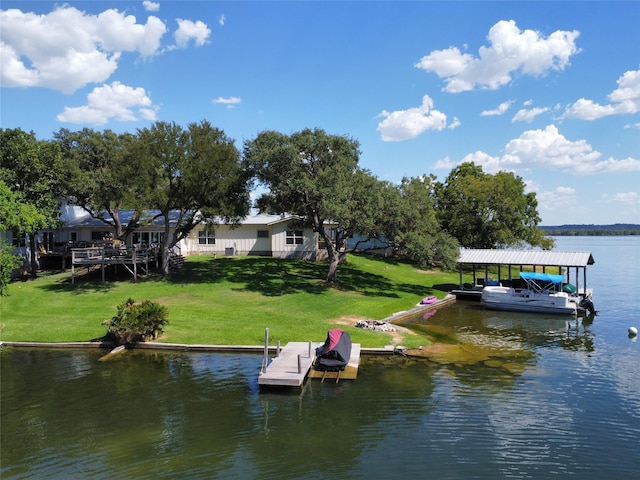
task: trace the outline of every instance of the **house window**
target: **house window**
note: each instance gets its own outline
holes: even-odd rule
[[[134,232],[132,237],[133,241],[133,244],[148,244],[149,242],[149,232]]]
[[[301,230],[287,230],[286,233],[286,244],[289,245],[302,245],[304,241],[303,231]]]
[[[257,238],[269,238],[269,231],[267,230],[258,230],[257,233]]]
[[[110,237],[110,233],[109,232],[99,231],[92,231],[91,234],[91,240],[94,241],[101,241],[105,239]]]
[[[43,244],[46,251],[53,251],[54,249],[54,236],[53,232],[43,232],[43,239],[42,244]]]
[[[200,245],[214,245],[215,243],[215,231],[213,230],[200,230],[202,231],[198,231],[198,241]]]
[[[24,234],[16,233],[12,240],[12,246],[20,248],[21,247],[26,247],[26,235]]]
[[[163,242],[164,236],[164,232],[156,231],[152,232],[150,232],[150,243],[153,244],[160,244]]]

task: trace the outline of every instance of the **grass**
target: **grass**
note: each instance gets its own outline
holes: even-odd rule
[[[190,257],[181,270],[167,278],[152,274],[136,282],[126,273],[107,272],[107,283],[101,283],[100,272],[96,270],[78,277],[72,285],[69,272],[41,274],[38,279],[14,282],[10,285],[8,295],[0,298],[0,340],[49,342],[86,341],[100,338],[107,332],[102,320],[111,318],[116,312],[116,305],[129,298],[139,301],[147,299],[161,303],[169,309],[169,322],[160,341],[185,344],[260,345],[264,342],[264,330],[268,327],[272,341],[280,340],[283,345],[289,341],[324,340],[327,330],[338,325],[349,332],[354,342],[366,347],[381,347],[394,342],[390,334],[355,328],[356,319],[362,318],[382,320],[395,312],[410,309],[424,296],[435,295],[441,298],[459,281],[457,273],[429,272],[420,271],[410,265],[389,260],[350,255],[347,263],[339,266],[337,287],[325,286],[326,264],[261,257],[213,258],[208,256]],[[406,336],[402,344],[410,347],[425,344],[424,337]]]

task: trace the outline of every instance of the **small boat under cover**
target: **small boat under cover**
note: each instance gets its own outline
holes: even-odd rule
[[[487,309],[541,313],[577,315],[577,305],[580,298],[562,291],[562,284],[565,279],[564,275],[557,275],[533,272],[520,272],[520,276],[526,283],[526,288],[517,288],[502,286],[485,286],[482,291],[481,298],[482,305]]]
[[[316,349],[316,357],[315,368],[324,371],[340,371],[344,370],[350,360],[352,345],[352,341],[350,335],[341,329],[337,328],[328,331],[327,337],[325,343]]]

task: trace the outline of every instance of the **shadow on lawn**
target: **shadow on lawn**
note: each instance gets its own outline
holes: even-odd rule
[[[103,293],[112,290],[118,283],[127,282],[133,282],[133,278],[131,274],[123,268],[117,269],[111,266],[106,268],[105,275],[105,282],[102,282],[102,273],[100,268],[86,269],[77,269],[74,283],[71,283],[71,277],[67,276],[62,280],[56,283],[39,286],[39,288],[51,291],[59,291],[70,292],[75,294],[92,293]],[[137,282],[146,282],[164,279],[159,273],[150,272],[148,275],[140,275]]]
[[[328,267],[327,262],[316,262],[296,261],[266,257],[245,257],[240,259],[224,258],[214,259],[204,262],[187,262],[182,269],[171,276],[170,281],[177,283],[214,283],[225,281],[238,285],[237,289],[261,293],[266,296],[278,296],[302,292],[321,295],[328,287],[324,281]],[[346,291],[352,291],[371,296],[398,297],[395,291],[399,290],[418,295],[424,294],[425,286],[405,284],[399,285],[382,276],[364,272],[346,263],[339,266],[338,273],[338,283],[335,288]]]
[[[152,272],[139,278],[137,283],[159,281],[166,281],[176,284],[214,284],[225,281],[238,286],[234,289],[256,292],[266,296],[279,296],[297,293],[321,294],[329,288],[359,293],[366,296],[398,298],[397,291],[419,296],[433,294],[433,289],[421,284],[395,283],[384,276],[363,271],[348,263],[340,264],[338,271],[338,284],[330,288],[324,281],[329,265],[325,262],[313,262],[267,257],[243,257],[239,258],[220,258],[203,261],[186,262],[181,269],[171,274],[167,279],[157,272]],[[104,284],[100,269],[79,271],[72,285],[70,276],[58,283],[42,285],[45,290],[71,292],[75,294],[108,292],[121,282],[134,283],[131,274],[123,269],[107,268]]]

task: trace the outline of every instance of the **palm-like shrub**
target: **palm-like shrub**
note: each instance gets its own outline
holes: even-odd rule
[[[168,311],[166,307],[158,303],[146,300],[136,304],[134,300],[130,298],[117,306],[117,314],[109,320],[106,320],[102,323],[108,327],[107,336],[120,344],[135,344],[139,342],[154,339],[164,331],[164,327],[168,322]]]

